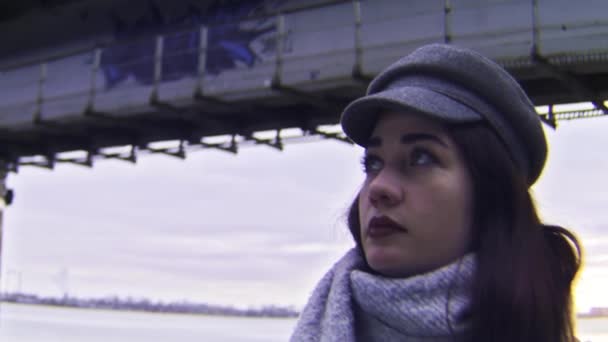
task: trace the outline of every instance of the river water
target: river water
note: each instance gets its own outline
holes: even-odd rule
[[[101,310],[63,308],[3,303],[0,306],[0,341],[5,342],[127,342],[159,342],[163,341],[196,342],[204,341],[239,342],[270,342],[287,341],[296,321],[295,319],[241,318],[178,314],[167,314]],[[582,342],[608,342],[608,318],[582,319],[578,321],[578,336]]]
[[[295,324],[295,319],[241,318],[182,314],[150,313],[104,310],[63,308],[2,303],[0,307],[0,341],[5,342],[103,342],[158,342],[172,341],[187,342],[202,341],[243,342],[247,341],[262,342],[275,342],[287,340]]]

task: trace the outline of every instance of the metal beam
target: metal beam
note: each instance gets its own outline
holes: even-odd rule
[[[571,90],[581,98],[581,101],[589,101],[593,103],[596,108],[601,110],[604,114],[608,114],[608,109],[601,98],[593,90],[577,77],[558,67],[552,64],[543,56],[536,51],[534,51],[532,55],[532,59],[535,65],[556,79],[565,87]]]

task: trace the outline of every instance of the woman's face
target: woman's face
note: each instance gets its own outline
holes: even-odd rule
[[[403,277],[428,272],[454,261],[468,251],[471,238],[472,224],[472,185],[469,173],[458,148],[442,126],[434,121],[414,114],[388,112],[380,116],[366,149],[363,161],[366,178],[359,196],[359,215],[361,230],[361,240],[366,259],[371,268],[383,275],[394,277]]]

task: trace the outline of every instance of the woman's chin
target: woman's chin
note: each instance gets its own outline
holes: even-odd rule
[[[378,249],[371,249],[366,252],[366,259],[369,266],[376,272],[382,275],[390,277],[401,277],[407,275],[407,264],[403,255],[397,251],[392,251],[388,248]]]

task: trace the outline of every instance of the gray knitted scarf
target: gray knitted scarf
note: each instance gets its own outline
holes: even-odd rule
[[[404,279],[388,278],[364,272],[364,262],[357,249],[353,248],[344,255],[319,282],[301,314],[290,341],[295,342],[308,341],[339,342],[372,341],[456,341],[465,336],[468,329],[468,311],[470,304],[469,292],[475,267],[475,256],[471,253],[453,263],[428,273]]]

